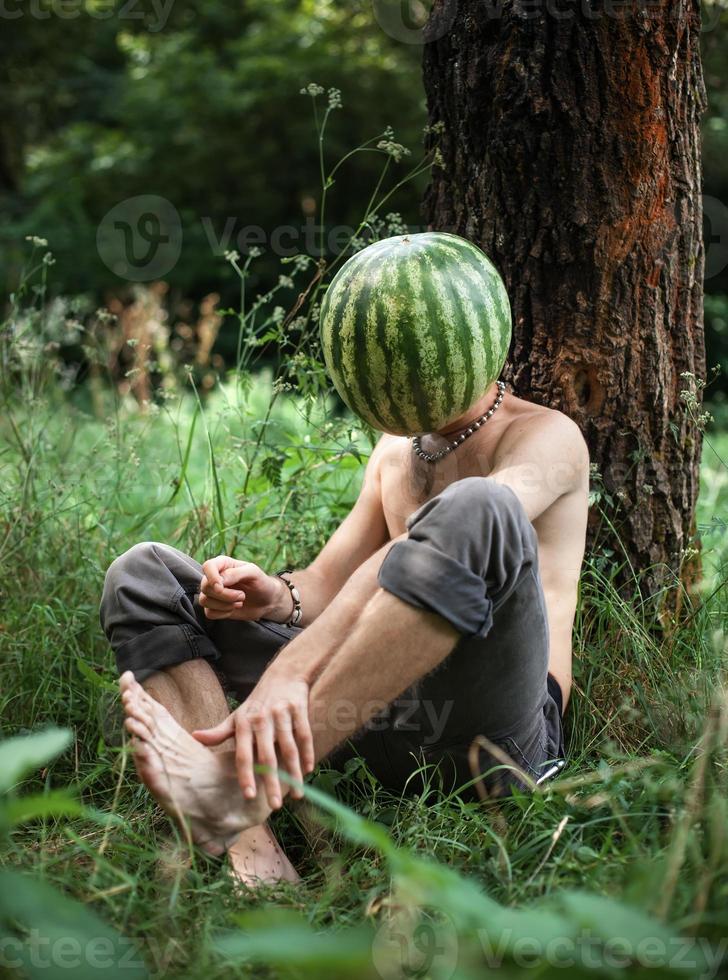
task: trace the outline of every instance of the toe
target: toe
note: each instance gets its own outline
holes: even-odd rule
[[[136,702],[135,694],[129,689],[125,689],[121,695],[121,701],[124,709],[128,712]]]
[[[122,699],[127,718],[133,718],[144,724],[150,731],[154,731],[154,719],[152,715],[142,703],[139,698],[129,693],[129,695]]]
[[[132,671],[128,670],[121,675],[119,681],[120,690],[123,692],[132,690],[139,686]]]
[[[130,716],[125,719],[124,726],[129,733],[145,741],[151,740],[152,734],[150,730],[144,722],[138,718],[133,716]]]
[[[138,688],[138,702],[142,709],[144,710],[155,719],[166,717],[170,714],[163,705],[152,697],[140,686]]]

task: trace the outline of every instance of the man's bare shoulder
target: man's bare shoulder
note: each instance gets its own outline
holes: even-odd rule
[[[493,475],[500,474],[521,488],[523,501],[533,520],[550,509],[557,500],[561,500],[562,510],[572,504],[582,510],[588,496],[590,459],[587,443],[577,423],[562,411],[518,399],[519,405],[511,405],[512,416],[494,451]],[[536,493],[534,486],[540,488]]]
[[[501,439],[502,448],[507,451],[512,451],[516,445],[525,440],[531,440],[536,432],[541,439],[547,439],[549,448],[557,452],[565,450],[588,463],[589,453],[587,444],[579,425],[569,416],[560,410],[513,396],[512,403],[512,418]]]
[[[382,433],[374,447],[370,455],[369,464],[373,471],[380,472],[383,463],[392,458],[401,454],[403,450],[407,445],[409,440],[404,436],[398,436],[386,433]]]
[[[381,486],[382,476],[388,460],[392,459],[395,452],[401,450],[401,446],[406,442],[405,438],[382,433],[372,449],[367,462],[362,487],[362,493],[366,491],[373,492],[381,499]]]

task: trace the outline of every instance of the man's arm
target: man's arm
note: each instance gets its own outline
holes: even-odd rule
[[[379,468],[379,462],[384,443],[392,437],[383,435],[374,448],[366,467],[361,489],[355,505],[330,538],[314,561],[305,568],[293,571],[289,577],[299,591],[303,614],[300,625],[307,626],[320,615],[350,576],[390,539],[382,505]],[[287,586],[280,581],[277,599],[265,618],[284,623],[291,614],[292,601]]]
[[[578,424],[562,413],[555,411],[542,415],[533,416],[512,424],[498,446],[489,477],[510,487],[521,501],[529,519],[533,524],[558,498],[570,493],[588,495],[589,479],[589,451]]]
[[[538,533],[541,580],[548,614],[549,634],[549,670],[560,684],[566,708],[571,687],[573,627],[578,595],[578,584],[584,553],[588,513],[589,461],[588,447],[576,423],[561,413],[553,412],[537,419],[527,420],[509,435],[509,442],[498,454],[491,477],[513,488]],[[538,520],[550,508],[549,520]]]
[[[349,522],[359,532],[350,540],[359,561],[347,566],[346,536],[337,532],[312,565],[337,578],[331,601],[322,611],[316,623],[287,644],[266,670],[248,700],[216,728],[194,735],[211,746],[235,735],[239,777],[247,798],[254,796],[253,758],[271,767],[276,767],[275,740],[285,739],[283,761],[291,773],[308,772],[313,764],[313,743],[309,712],[309,695],[312,684],[320,678],[358,622],[363,610],[378,590],[377,575],[385,554],[406,532],[393,540],[388,538],[380,500],[374,499],[359,510],[369,520]],[[509,452],[501,452],[491,475],[512,487],[522,500],[530,519],[534,519],[578,480],[580,450],[572,429],[554,413],[554,419],[536,420],[520,438],[526,450],[512,442]],[[380,530],[386,541],[378,547],[363,543],[360,536],[381,512]],[[268,773],[269,797],[274,808],[281,804],[282,794],[274,772]],[[378,494],[378,460],[373,453],[368,474],[372,477],[367,488]],[[552,464],[554,459],[567,461],[572,478],[567,486]],[[326,565],[335,558],[344,564],[345,571]],[[542,471],[533,468],[533,458]]]

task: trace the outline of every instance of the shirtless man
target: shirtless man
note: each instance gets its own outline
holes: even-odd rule
[[[137,772],[161,805],[189,828],[193,840],[213,854],[227,853],[237,874],[246,882],[297,877],[264,821],[287,796],[302,796],[276,776],[276,767],[300,782],[319,760],[358,751],[386,786],[402,791],[422,761],[439,763],[454,788],[473,794],[470,746],[479,734],[502,750],[499,756],[482,749],[477,762],[491,793],[532,782],[564,754],[561,716],[571,689],[572,632],[587,525],[589,454],[577,425],[564,414],[506,393],[496,412],[453,451],[435,464],[416,456],[409,438],[383,434],[370,457],[357,503],[315,560],[285,576],[299,592],[303,616],[298,626],[287,626],[294,605],[288,583],[249,562],[219,556],[200,565],[172,547],[153,543],[139,544],[111,564],[105,585],[100,618],[117,658],[127,730],[134,736]],[[495,381],[466,414],[421,439],[422,450],[435,454],[496,403],[500,384]],[[244,701],[231,714],[222,684]],[[255,762],[270,768],[261,777],[253,768]],[[514,768],[502,767],[503,752]]]

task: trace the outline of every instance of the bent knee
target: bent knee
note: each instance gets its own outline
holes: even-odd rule
[[[104,587],[105,592],[109,590],[115,590],[128,578],[138,579],[144,576],[144,570],[150,567],[150,563],[155,561],[160,549],[165,547],[157,542],[147,541],[138,543],[116,558],[107,569]]]
[[[141,562],[147,561],[151,555],[155,554],[165,546],[159,542],[153,541],[143,541],[134,545],[117,557],[111,564],[110,569],[132,567]]]
[[[536,533],[518,496],[507,484],[501,484],[490,477],[467,477],[450,484],[415,516],[410,525],[411,530],[423,520],[431,522],[441,536],[445,535],[454,543],[473,540],[476,527],[476,539],[484,542],[496,539],[520,543],[514,546],[514,554],[519,553],[523,545],[530,551],[537,551]]]

